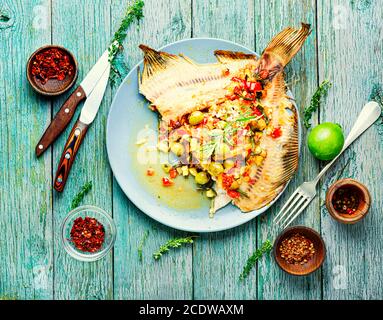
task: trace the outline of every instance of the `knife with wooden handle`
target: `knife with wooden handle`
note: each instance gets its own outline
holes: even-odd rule
[[[84,139],[90,124],[94,121],[102,101],[105,92],[109,77],[110,69],[110,65],[108,62],[108,66],[92,92],[85,102],[79,118],[73,127],[66,143],[59,163],[54,182],[54,189],[59,192],[63,192],[71,168],[75,159],[80,146]]]
[[[53,119],[49,126],[36,146],[35,151],[37,157],[41,156],[65,129],[71,121],[79,104],[91,94],[100,79],[109,65],[108,60],[108,50],[106,50],[81,83],[65,102]]]

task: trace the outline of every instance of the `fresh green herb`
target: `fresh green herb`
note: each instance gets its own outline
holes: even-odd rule
[[[310,121],[313,113],[318,109],[320,104],[321,98],[326,96],[329,89],[332,85],[328,80],[324,80],[317,89],[316,91],[312,97],[310,103],[310,105],[305,108],[303,112],[304,116],[304,124],[307,129],[311,127],[311,125]]]
[[[71,205],[71,210],[72,210],[78,207],[81,202],[87,193],[91,190],[92,186],[92,181],[89,181],[83,185],[81,189],[78,193],[73,199]]]
[[[143,248],[147,239],[149,235],[149,230],[146,230],[139,244],[138,249],[138,254],[140,262],[142,262],[143,258]]]
[[[122,79],[127,75],[128,69],[124,56],[123,51],[123,43],[127,36],[127,31],[130,26],[136,19],[137,23],[143,16],[143,8],[144,4],[143,0],[135,0],[133,4],[128,7],[119,28],[115,34],[111,44],[109,48],[109,60],[111,64],[111,69],[110,78],[112,86],[113,86],[121,82]]]
[[[261,248],[256,250],[248,259],[239,278],[241,279],[239,280],[244,280],[249,274],[251,270],[255,265],[258,260],[265,254],[272,250],[272,243],[268,240],[267,240],[262,244]]]
[[[182,238],[178,238],[172,239],[166,242],[164,245],[160,246],[159,250],[154,253],[153,254],[154,259],[159,260],[163,254],[167,252],[172,248],[176,248],[180,247],[185,244],[189,244],[194,242],[193,239],[195,237],[190,236],[188,237]]]
[[[378,103],[381,107],[382,108],[382,112],[379,120],[376,125],[378,126],[378,132],[382,139],[383,139],[383,89],[381,85],[377,83],[376,82],[373,86],[370,96],[370,101],[374,101]]]

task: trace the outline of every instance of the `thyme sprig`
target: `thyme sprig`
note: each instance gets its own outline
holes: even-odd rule
[[[109,52],[109,62],[111,63],[111,67],[110,78],[112,86],[118,84],[124,78],[128,71],[128,67],[125,61],[125,58],[123,54],[123,43],[127,37],[127,33],[128,29],[133,22],[136,21],[138,22],[143,16],[143,10],[144,4],[143,0],[135,0],[126,10],[124,17],[118,29],[114,35],[112,42],[108,50]]]
[[[249,274],[251,270],[255,265],[258,260],[265,254],[272,250],[272,243],[268,240],[267,240],[262,244],[261,248],[256,250],[248,259],[239,278],[240,280],[244,280]]]
[[[305,107],[304,112],[303,110],[304,119],[303,121],[306,128],[309,129],[311,126],[310,120],[311,120],[312,115],[319,107],[321,99],[326,96],[329,89],[332,85],[328,80],[324,80],[319,86],[312,97],[309,106]]]
[[[142,238],[139,244],[138,249],[137,249],[140,262],[142,262],[143,258],[143,248],[149,235],[149,230],[146,230],[144,233]]]
[[[163,254],[167,252],[172,248],[178,248],[185,244],[190,244],[194,242],[193,238],[196,238],[193,236],[188,236],[190,237],[180,238],[176,238],[168,240],[165,244],[160,246],[159,250],[153,253],[153,256],[155,260],[159,260]]]
[[[373,86],[370,96],[370,101],[374,101],[378,103],[380,106],[382,110],[382,112],[379,120],[376,125],[378,126],[378,132],[381,137],[382,140],[383,138],[383,89],[381,85],[377,83],[376,82]]]
[[[92,181],[88,181],[90,182],[85,183],[77,194],[72,200],[71,205],[71,210],[72,210],[78,207],[81,202],[87,193],[91,190],[92,186]]]

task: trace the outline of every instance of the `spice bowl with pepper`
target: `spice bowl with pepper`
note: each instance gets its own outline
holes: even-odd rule
[[[78,72],[78,64],[76,59],[72,53],[64,47],[56,45],[47,45],[36,50],[30,57],[27,63],[27,79],[34,90],[43,95],[50,96],[57,96],[69,90],[77,80]]]
[[[77,260],[89,262],[98,260],[104,257],[112,248],[115,242],[116,236],[116,227],[114,222],[110,215],[100,208],[94,206],[87,205],[75,209],[68,213],[61,226],[61,232],[63,245],[68,254]]]
[[[274,244],[274,258],[281,269],[290,274],[300,276],[307,275],[319,269],[325,258],[326,250],[324,242],[321,236],[313,229],[303,226],[294,226],[286,229],[279,235]]]
[[[369,210],[371,201],[371,196],[366,186],[359,182],[353,179],[348,178],[339,180],[329,187],[326,196],[326,206],[331,216],[339,222],[347,224],[353,224],[359,221],[365,217]]]

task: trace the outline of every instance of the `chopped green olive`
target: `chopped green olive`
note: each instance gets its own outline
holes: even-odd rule
[[[193,125],[197,125],[202,122],[204,118],[204,114],[200,111],[195,111],[191,113],[189,117],[189,124]]]
[[[221,163],[215,162],[211,162],[209,166],[209,173],[213,175],[213,176],[217,176],[221,174],[224,170],[224,169]]]
[[[192,167],[193,168],[189,168],[189,173],[194,176],[196,176],[198,172],[197,173],[197,169]]]
[[[162,164],[161,166],[163,170],[165,173],[169,173],[171,168],[173,167],[169,164]]]
[[[217,195],[215,191],[212,189],[208,189],[206,192],[206,196],[209,198],[213,198]]]
[[[180,143],[176,142],[171,145],[171,150],[175,155],[179,157],[183,154],[185,150],[183,145]]]
[[[210,178],[208,174],[206,172],[202,171],[198,173],[197,173],[195,177],[195,180],[197,184],[203,185],[209,182]]]

